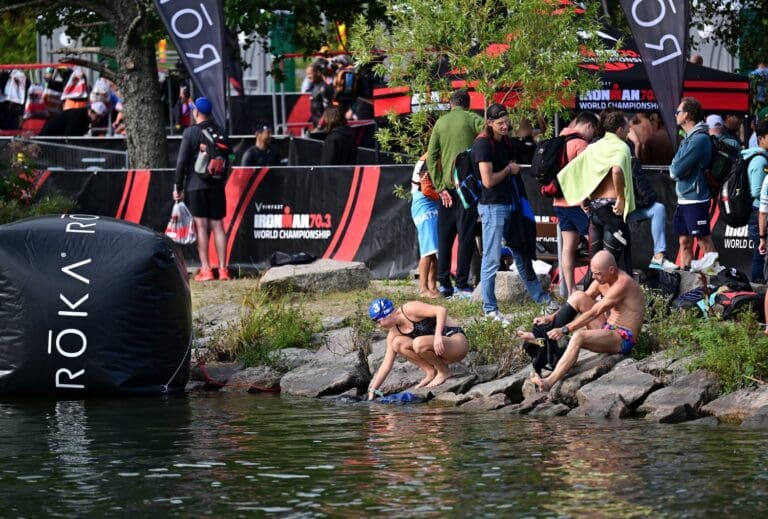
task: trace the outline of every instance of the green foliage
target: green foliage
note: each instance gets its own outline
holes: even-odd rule
[[[0,57],[0,63],[7,64],[13,64],[34,63],[36,60],[36,38],[35,21],[34,17],[24,13],[0,13],[0,48],[4,49]]]
[[[271,354],[277,350],[293,347],[305,348],[310,346],[312,334],[320,330],[318,319],[308,314],[300,301],[292,303],[286,296],[277,296],[264,292],[259,292],[245,299],[240,319],[221,333],[212,349],[214,354],[220,358],[233,357],[247,367],[259,365],[267,365],[280,369],[280,361]]]
[[[449,68],[462,71],[465,80],[491,104],[497,94],[503,99],[516,98],[516,104],[511,117],[514,122],[539,115],[549,118],[564,110],[564,101],[586,90],[597,88],[597,76],[579,67],[584,52],[596,54],[598,63],[604,62],[605,53],[591,47],[599,44],[598,37],[579,41],[579,32],[593,33],[599,28],[597,4],[588,2],[585,15],[576,15],[573,7],[565,7],[555,16],[546,2],[538,0],[457,0],[453,2],[438,0],[385,0],[386,23],[375,23],[361,16],[355,24],[351,47],[359,64],[375,63],[374,70],[379,76],[387,78],[391,86],[408,86],[418,107],[410,117],[401,120],[391,119],[389,131],[378,136],[384,149],[401,149],[414,156],[423,152],[430,124],[439,109],[438,101],[445,101],[453,88],[449,77],[435,73],[440,64],[449,64]]]
[[[690,332],[701,350],[702,356],[691,364],[691,370],[703,368],[714,374],[720,382],[722,391],[726,393],[751,385],[757,380],[768,376],[768,341],[752,312],[747,311],[740,314],[735,321],[723,321],[712,318],[702,322]]]
[[[40,173],[34,169],[34,159],[40,151],[35,144],[30,145],[20,141],[14,141],[7,148],[4,155],[0,157],[0,224],[7,223],[29,217],[50,214],[58,214],[70,212],[76,206],[74,201],[54,192],[39,195],[36,190],[35,181]]]
[[[532,361],[521,347],[521,342],[516,336],[515,332],[518,328],[531,329],[532,320],[539,312],[538,306],[532,304],[522,307],[516,307],[515,313],[507,314],[511,324],[504,328],[500,322],[483,318],[475,318],[465,329],[470,351],[477,351],[480,355],[478,362],[482,364],[494,364],[498,366],[497,376],[503,376],[523,368]]]
[[[370,346],[376,335],[379,329],[377,324],[369,318],[368,307],[372,298],[368,293],[357,296],[355,303],[355,310],[351,317],[347,318],[346,325],[350,327],[353,346],[357,349],[361,350],[367,354],[370,354]]]

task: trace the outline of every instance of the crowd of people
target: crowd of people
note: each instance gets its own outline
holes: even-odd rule
[[[45,67],[39,81],[33,81],[22,70],[0,71],[0,83],[3,87],[0,93],[0,130],[13,131],[17,130],[28,131],[45,136],[81,136],[86,135],[99,136],[126,133],[123,121],[123,102],[115,84],[103,77],[98,79],[91,88],[81,66],[59,68]]]

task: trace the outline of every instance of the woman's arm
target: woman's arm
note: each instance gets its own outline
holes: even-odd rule
[[[396,353],[394,349],[391,345],[392,340],[394,335],[390,332],[387,337],[387,349],[383,360],[369,386],[367,396],[368,400],[372,400],[375,398],[377,391],[381,396],[381,392],[377,389],[381,386],[391,370],[393,366],[396,357]]]

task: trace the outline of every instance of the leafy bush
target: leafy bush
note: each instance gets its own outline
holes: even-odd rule
[[[470,350],[478,352],[480,356],[478,361],[482,364],[495,364],[497,368],[497,375],[503,376],[525,367],[531,360],[521,347],[521,342],[516,336],[515,332],[518,328],[531,329],[533,319],[539,312],[538,306],[531,304],[526,306],[516,308],[515,312],[508,315],[510,322],[510,326],[504,327],[500,322],[483,318],[475,319],[465,328]]]
[[[291,303],[286,296],[277,296],[262,291],[245,299],[240,320],[221,332],[216,345],[212,348],[219,357],[232,357],[246,366],[268,365],[280,370],[280,361],[272,353],[279,350],[292,347],[310,347],[312,334],[320,330],[319,321],[316,317],[307,314],[301,302]]]
[[[28,144],[21,141],[13,141],[9,146],[6,152],[6,156],[0,156],[0,224],[6,223],[34,216],[65,213],[73,209],[75,205],[74,201],[58,194],[49,194],[39,197],[35,184],[40,173],[34,169],[34,160],[40,150],[35,144]]]
[[[751,385],[757,380],[768,376],[768,337],[762,333],[762,328],[757,322],[755,315],[751,311],[739,312],[736,321],[724,321],[713,318],[701,322],[689,332],[703,355],[691,364],[691,371],[702,368],[711,372],[718,378],[723,392],[727,393]]]

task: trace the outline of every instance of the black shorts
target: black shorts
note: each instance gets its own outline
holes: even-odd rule
[[[213,188],[189,191],[185,195],[185,201],[191,212],[194,217],[203,218],[207,218],[213,220],[222,220],[226,214],[226,201],[224,189],[223,188]]]

